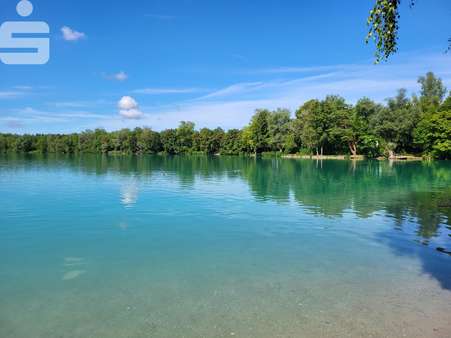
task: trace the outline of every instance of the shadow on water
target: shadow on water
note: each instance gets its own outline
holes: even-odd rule
[[[394,218],[394,231],[401,234],[385,233],[379,235],[384,242],[389,244],[396,254],[408,256],[415,256],[419,258],[424,272],[438,280],[443,288],[451,290],[451,204],[451,188],[445,188],[441,191],[424,192],[426,191],[411,192],[402,198],[395,198],[386,208],[386,212]],[[449,265],[449,269],[443,269],[443,265]],[[411,241],[417,242],[417,245],[411,245]],[[405,237],[410,241],[406,242]],[[435,251],[427,249],[435,249]]]
[[[254,198],[258,200],[270,200],[279,203],[288,203],[295,201],[311,214],[332,218],[340,218],[350,211],[359,218],[368,218],[376,214],[393,219],[393,228],[389,231],[380,234],[380,240],[389,245],[397,255],[415,255],[420,259],[424,272],[437,279],[445,289],[451,289],[451,269],[443,269],[444,262],[451,265],[451,163],[445,162],[419,163],[393,163],[374,161],[353,162],[349,161],[327,161],[319,162],[312,160],[259,159],[244,157],[168,156],[51,156],[31,156],[9,155],[0,159],[0,166],[9,170],[21,170],[25,167],[44,170],[62,168],[81,172],[86,175],[97,175],[116,174],[129,179],[131,183],[122,193],[122,199],[125,204],[133,203],[138,197],[137,183],[144,178],[148,181],[154,175],[169,175],[177,179],[182,189],[191,189],[198,180],[229,178],[237,178],[246,182]]]

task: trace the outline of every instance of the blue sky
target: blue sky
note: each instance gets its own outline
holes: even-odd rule
[[[226,129],[245,125],[256,108],[286,107],[293,110],[309,98],[321,98],[328,94],[338,94],[353,102],[364,95],[379,101],[395,94],[396,89],[404,87],[412,93],[418,90],[417,77],[432,69],[451,88],[451,54],[444,54],[451,31],[451,2],[447,0],[419,0],[412,10],[404,0],[402,5],[399,53],[383,65],[373,65],[374,45],[365,45],[364,40],[367,31],[366,18],[374,0],[341,1],[337,0],[302,1],[298,0],[246,1],[147,0],[143,1],[33,0],[34,12],[27,20],[46,21],[51,28],[51,58],[49,64],[37,66],[13,66],[0,64],[0,131],[20,133],[31,132],[69,132],[101,127],[111,130],[127,127],[148,126],[158,130],[177,126],[180,120],[192,120],[199,127],[222,127]],[[16,13],[17,0],[0,0],[0,22],[22,20]]]

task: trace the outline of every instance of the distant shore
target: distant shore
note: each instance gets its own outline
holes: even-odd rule
[[[110,151],[106,153],[60,153],[56,152],[44,153],[35,151],[24,153],[8,152],[0,152],[0,155],[16,154],[23,155],[85,155],[118,156],[143,156],[147,155],[166,156],[214,156],[218,157],[225,156],[227,157],[232,156],[236,156],[270,158],[295,159],[326,160],[338,160],[357,161],[368,160],[391,161],[407,162],[416,161],[422,161],[433,160],[432,158],[428,158],[411,155],[398,155],[392,158],[389,158],[381,156],[374,158],[370,158],[363,155],[312,155],[290,154],[283,154],[272,152],[267,152],[256,155],[254,154],[220,154],[222,153],[209,154],[201,152],[197,152],[178,154],[171,154],[163,152],[153,153],[131,153],[116,151]]]
[[[282,158],[293,159],[304,159],[325,160],[364,160],[368,158],[363,155],[306,155],[290,154],[282,155]],[[392,158],[380,157],[375,158],[378,160],[401,161],[421,161],[425,159],[417,156],[409,155],[400,155]]]

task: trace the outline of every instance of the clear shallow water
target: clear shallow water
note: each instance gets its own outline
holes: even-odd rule
[[[451,165],[445,161],[428,164],[406,163],[326,161],[190,157],[33,157],[7,156],[0,159],[0,337],[359,337],[363,336],[410,337],[449,337],[451,332],[451,256],[445,252],[451,250]]]

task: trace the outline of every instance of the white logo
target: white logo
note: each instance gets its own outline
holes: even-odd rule
[[[0,61],[9,65],[34,65],[45,64],[49,61],[50,55],[50,40],[48,36],[50,32],[50,28],[46,22],[36,21],[12,21],[4,22],[0,27]],[[27,0],[22,0],[17,4],[16,11],[22,17],[27,17],[31,15],[33,11],[33,6],[31,2]]]

